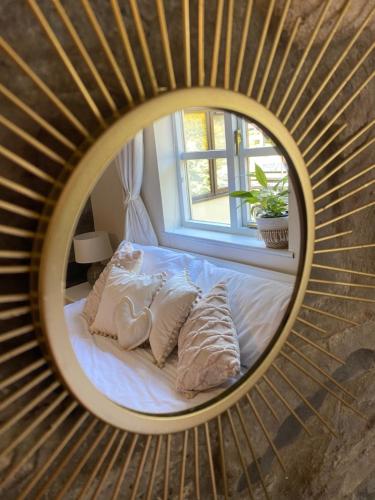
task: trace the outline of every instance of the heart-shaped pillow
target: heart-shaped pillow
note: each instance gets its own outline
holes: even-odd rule
[[[152,314],[149,308],[145,307],[137,314],[134,307],[133,301],[128,297],[124,297],[116,306],[114,312],[114,324],[116,329],[119,345],[126,350],[131,350],[136,348],[148,339],[152,324]]]

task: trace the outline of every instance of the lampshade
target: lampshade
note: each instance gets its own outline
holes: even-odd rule
[[[75,259],[77,263],[92,263],[102,261],[110,258],[113,253],[109,238],[108,233],[103,231],[98,231],[94,232],[90,232],[76,235],[73,240],[74,245]]]

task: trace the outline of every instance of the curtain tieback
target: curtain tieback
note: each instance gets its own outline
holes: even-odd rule
[[[126,206],[132,201],[134,201],[140,198],[140,196],[139,195],[135,195],[127,194],[124,198],[124,205]]]

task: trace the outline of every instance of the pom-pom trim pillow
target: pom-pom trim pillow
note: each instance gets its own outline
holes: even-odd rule
[[[86,319],[90,327],[94,321],[96,316],[103,291],[109,272],[113,265],[118,265],[122,266],[129,271],[136,273],[139,273],[141,269],[143,261],[143,250],[134,250],[132,245],[130,242],[124,240],[120,244],[112,257],[102,272],[88,296],[83,311],[83,315]]]
[[[133,349],[148,339],[151,328],[152,317],[149,307],[155,296],[162,287],[166,278],[164,272],[152,275],[136,274],[114,265],[109,271],[96,317],[89,330],[93,334],[101,335],[117,339],[121,347],[128,350]]]
[[[164,366],[167,358],[176,346],[179,332],[182,326],[189,314],[192,305],[201,291],[190,279],[187,270],[172,276],[168,279],[156,297],[150,307],[153,317],[153,323],[149,338],[151,349],[157,365],[161,368]]]

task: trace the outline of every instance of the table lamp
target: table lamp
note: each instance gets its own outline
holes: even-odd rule
[[[87,280],[92,287],[105,267],[106,263],[113,253],[109,238],[108,233],[104,231],[96,231],[92,232],[84,233],[74,236],[73,240],[75,257],[76,263],[92,263],[87,272]]]

